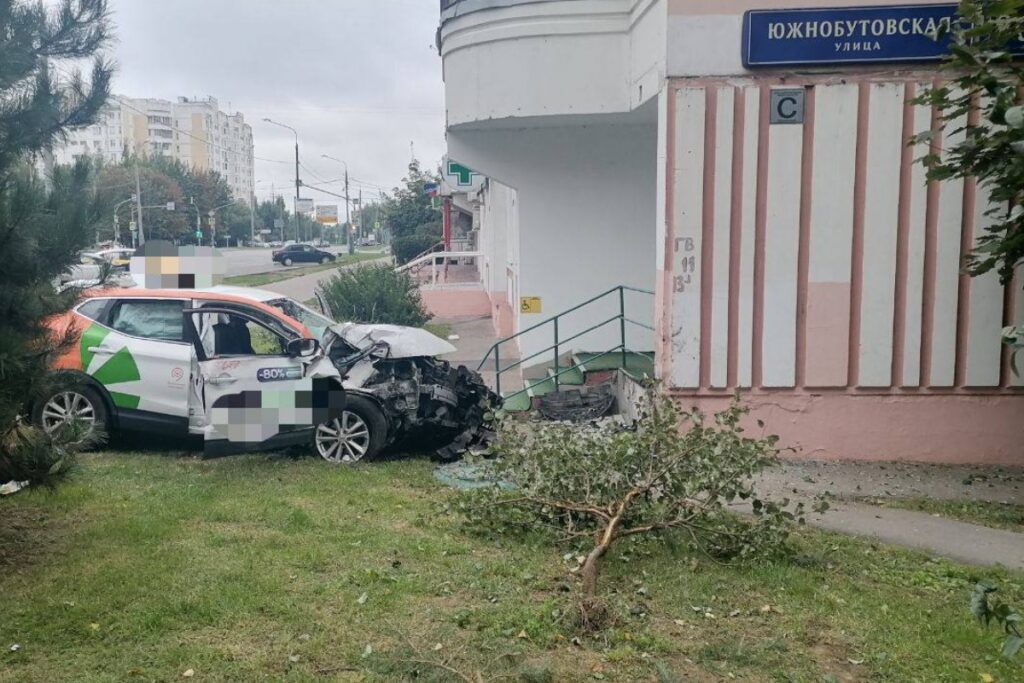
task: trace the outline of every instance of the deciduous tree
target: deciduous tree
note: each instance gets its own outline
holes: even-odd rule
[[[941,115],[940,131],[923,131],[916,136],[915,142],[933,142],[933,152],[924,157],[929,180],[938,181],[954,178],[973,178],[992,205],[986,212],[987,225],[964,262],[967,272],[975,276],[995,270],[1004,284],[1011,282],[1024,257],[1024,108],[1021,95],[1024,90],[1024,64],[1019,55],[1024,26],[1024,0],[961,0],[958,20],[951,32],[951,53],[944,67],[950,79],[939,87],[929,89],[919,99],[920,103],[935,105]],[[939,144],[936,132],[963,132],[963,141],[943,148]],[[1004,336],[1009,343],[1024,345],[1024,327],[1005,329]]]

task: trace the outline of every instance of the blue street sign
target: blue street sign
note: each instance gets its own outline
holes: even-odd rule
[[[957,3],[929,5],[906,5],[820,9],[752,10],[744,14],[742,56],[745,67],[882,62],[922,62],[939,60],[947,54],[951,38],[948,31],[957,19]]]

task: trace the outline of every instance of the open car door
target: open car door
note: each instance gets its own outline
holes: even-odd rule
[[[289,337],[262,316],[232,307],[219,307],[214,304],[187,310],[190,335],[196,348],[197,366],[195,391],[202,403],[202,427],[205,455],[212,456],[312,443],[315,426],[341,413],[345,405],[339,379],[322,375],[325,360],[318,340]],[[314,366],[322,372],[313,372]]]
[[[315,293],[316,299],[320,307],[322,314],[326,316],[332,320],[337,321],[337,319],[333,313],[325,298],[317,286]]]

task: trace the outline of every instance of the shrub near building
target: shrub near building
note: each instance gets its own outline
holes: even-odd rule
[[[331,315],[338,320],[378,324],[390,324],[420,327],[431,319],[424,306],[418,289],[409,274],[396,272],[389,264],[375,264],[367,266],[342,270],[320,285],[319,292]]]

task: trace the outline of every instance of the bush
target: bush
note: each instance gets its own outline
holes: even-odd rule
[[[790,523],[803,514],[801,504],[791,512],[781,505],[758,499],[752,487],[751,476],[777,461],[776,437],[746,437],[740,422],[746,411],[737,402],[708,422],[698,412],[679,414],[672,400],[651,388],[645,396],[638,421],[631,427],[612,421],[587,425],[563,423],[531,423],[528,428],[500,417],[494,475],[503,485],[465,493],[461,507],[472,529],[488,532],[533,534],[549,529],[579,563],[570,569],[582,579],[583,605],[594,604],[601,561],[616,541],[682,530],[696,547],[720,559],[784,550]],[[727,508],[736,499],[751,502],[754,518],[741,518]],[[680,416],[689,427],[680,435]]]
[[[391,324],[419,327],[429,321],[431,317],[424,307],[418,288],[408,274],[396,272],[390,265],[374,264],[339,271],[319,287],[319,291],[335,319],[362,323]]]
[[[428,234],[418,234],[409,236],[399,237],[394,239],[391,244],[391,249],[396,260],[399,265],[405,264],[421,254],[428,249],[437,244],[440,238],[436,236]]]

